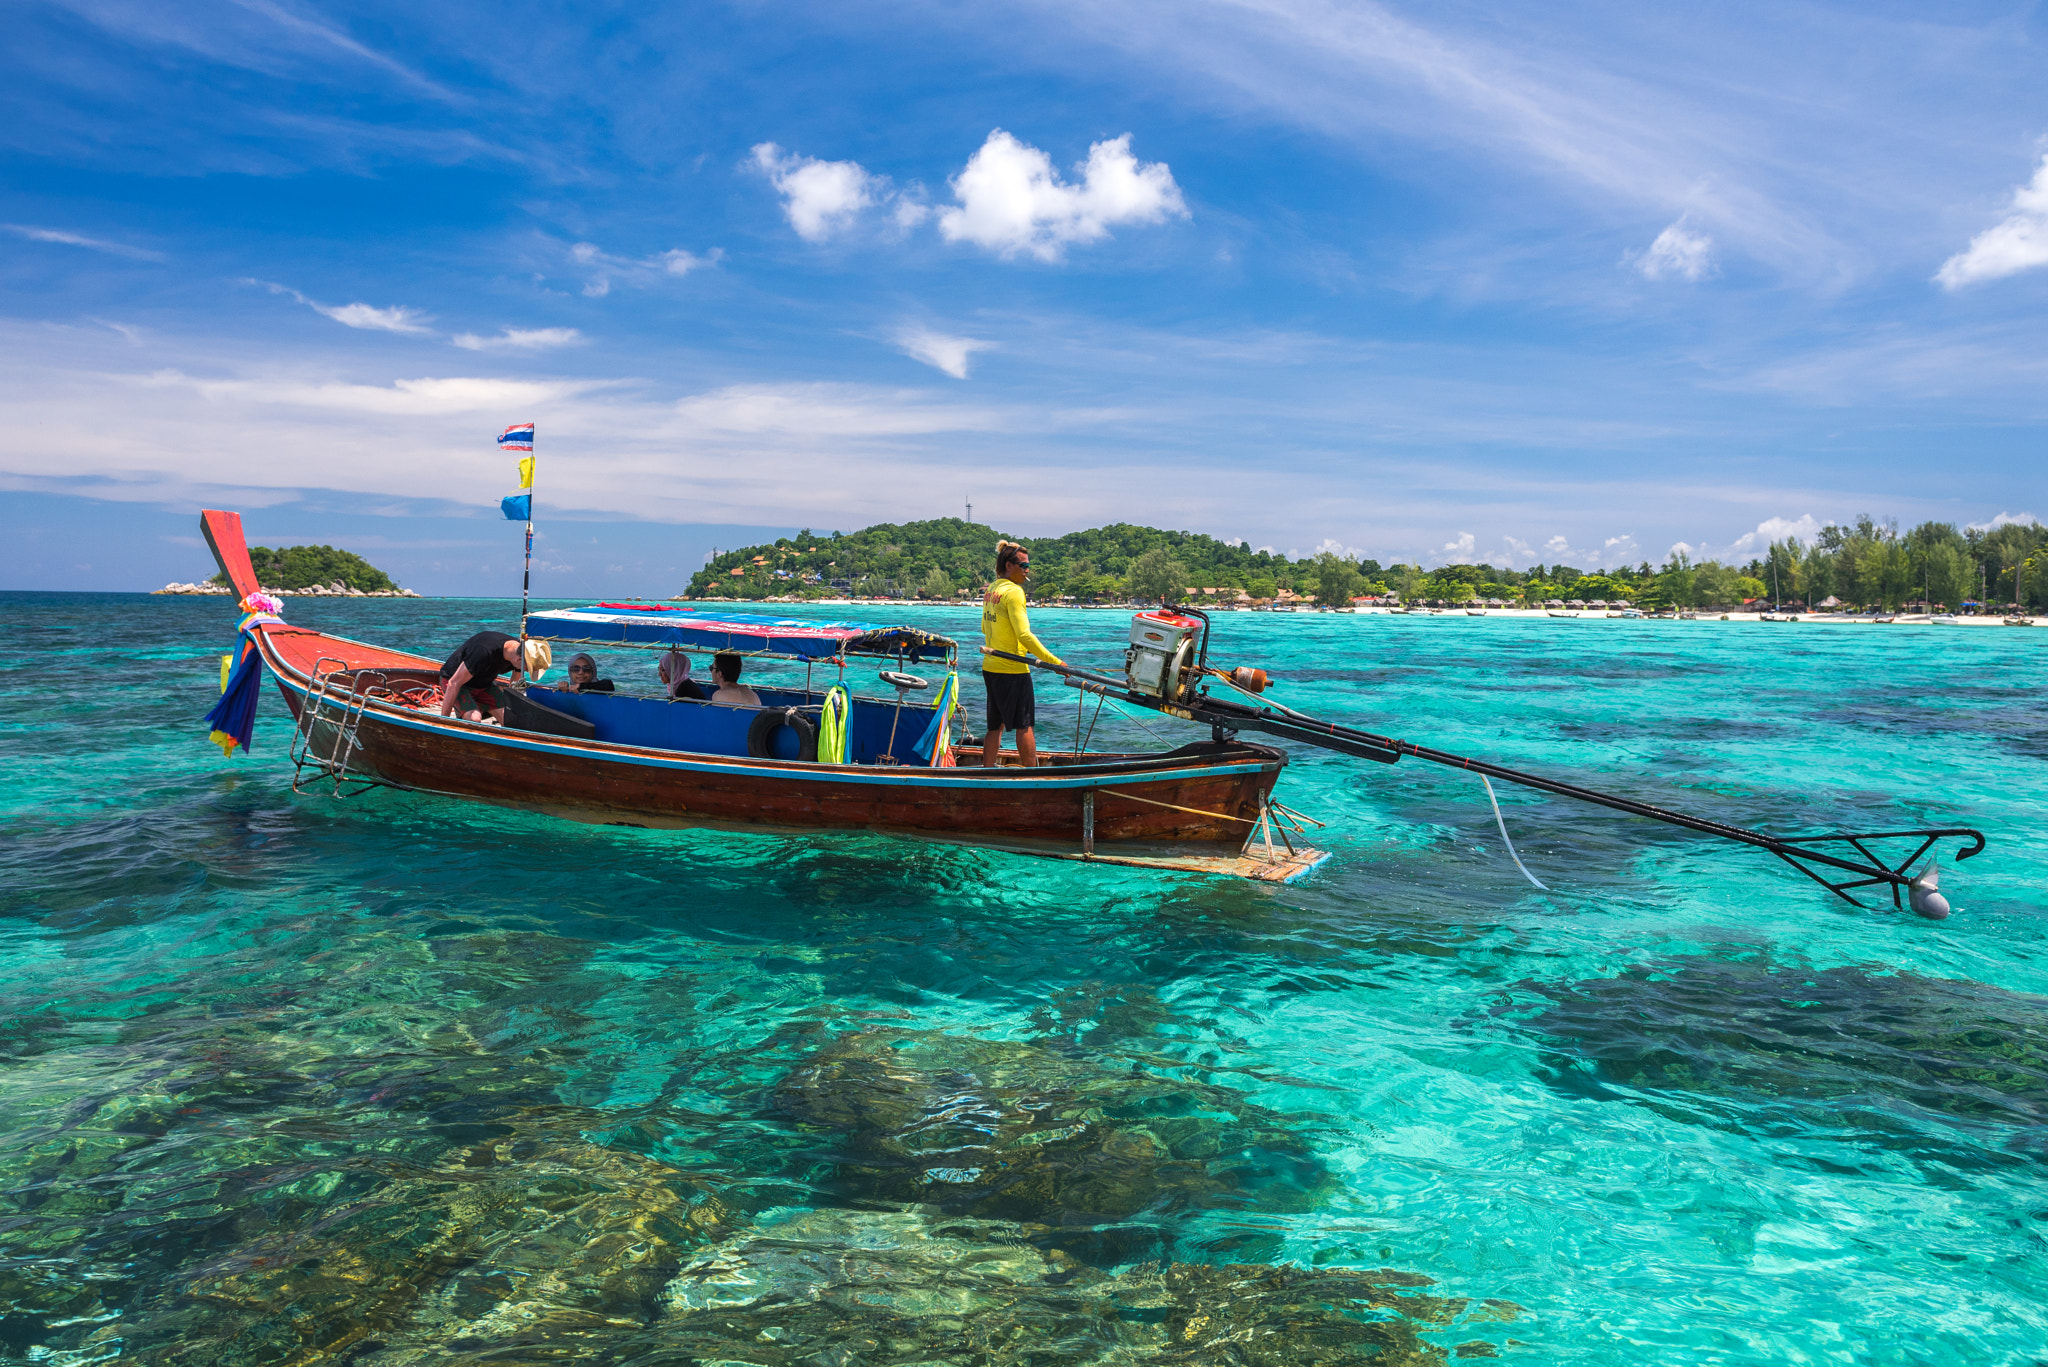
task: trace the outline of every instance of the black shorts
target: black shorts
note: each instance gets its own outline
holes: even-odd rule
[[[987,695],[987,725],[989,729],[1001,728],[1016,731],[1035,728],[1035,699],[1032,676],[1028,673],[996,673],[983,670],[982,675]]]

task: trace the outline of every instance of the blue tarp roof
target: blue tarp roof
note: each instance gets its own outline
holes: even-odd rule
[[[600,604],[591,607],[530,614],[526,620],[527,635],[559,641],[595,645],[672,646],[708,651],[725,650],[818,659],[854,654],[911,660],[943,660],[956,649],[953,640],[909,626],[854,622],[775,618],[756,614],[666,608],[648,605]]]

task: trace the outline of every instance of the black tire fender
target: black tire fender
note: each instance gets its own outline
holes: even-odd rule
[[[818,754],[817,726],[804,714],[794,707],[762,709],[750,725],[747,737],[747,754],[754,758],[772,758],[768,746],[775,731],[786,726],[795,732],[799,740],[799,760],[816,761]]]

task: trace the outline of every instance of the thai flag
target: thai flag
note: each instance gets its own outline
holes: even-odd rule
[[[517,451],[533,451],[535,425],[532,421],[507,427],[496,440],[501,449]]]

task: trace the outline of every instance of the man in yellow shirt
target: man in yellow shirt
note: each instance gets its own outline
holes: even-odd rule
[[[1063,664],[1031,633],[1026,612],[1024,587],[1029,573],[1029,552],[1016,542],[998,541],[996,579],[983,597],[982,630],[988,648],[1029,655],[1053,664]],[[987,723],[982,750],[984,767],[997,767],[1003,729],[1014,729],[1020,762],[1028,768],[1038,765],[1035,743],[1035,701],[1030,665],[994,657],[985,657],[982,672],[987,695]]]

